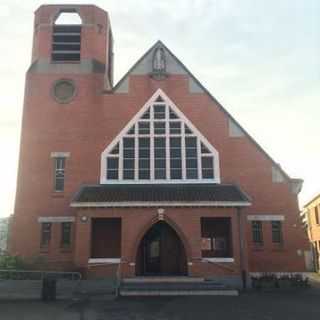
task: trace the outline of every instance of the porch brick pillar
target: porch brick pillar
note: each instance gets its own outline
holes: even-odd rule
[[[74,261],[76,266],[81,268],[85,267],[85,269],[88,265],[88,259],[90,258],[91,232],[91,220],[88,216],[86,221],[84,221],[83,215],[79,215],[77,218],[75,232],[75,252]]]

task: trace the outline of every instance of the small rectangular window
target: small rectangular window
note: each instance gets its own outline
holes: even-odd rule
[[[64,247],[70,247],[71,243],[71,230],[72,226],[71,222],[63,222],[61,225],[61,246]]]
[[[282,225],[281,221],[273,221],[271,222],[272,230],[272,242],[275,243],[281,243],[283,242],[282,231]]]
[[[51,237],[51,230],[52,224],[50,223],[42,223],[41,226],[41,234],[40,245],[45,248],[49,246],[50,241]]]
[[[252,238],[254,243],[256,244],[263,245],[263,239],[262,222],[260,221],[252,221]]]
[[[55,177],[54,186],[54,191],[59,192],[60,192],[64,191],[65,173],[65,158],[63,157],[58,157],[54,159],[55,161],[55,166],[54,179]]]

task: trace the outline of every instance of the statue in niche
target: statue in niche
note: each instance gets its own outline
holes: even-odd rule
[[[163,47],[160,46],[156,48],[153,55],[152,67],[152,71],[151,76],[156,79],[160,79],[159,80],[164,78],[167,76],[166,71],[166,62],[165,51]]]

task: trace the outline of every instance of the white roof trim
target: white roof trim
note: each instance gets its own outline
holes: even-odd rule
[[[249,202],[242,202],[214,201],[203,201],[199,202],[73,202],[69,205],[72,207],[84,208],[91,207],[111,207],[109,208],[118,207],[246,207],[252,204]]]
[[[45,223],[50,222],[54,223],[69,222],[73,222],[75,221],[75,217],[73,216],[58,216],[52,217],[54,216],[46,216],[48,217],[41,216],[43,217],[38,217],[38,222],[41,223]]]
[[[284,215],[248,215],[247,218],[248,221],[284,221],[285,219]]]
[[[120,132],[111,142],[101,154],[100,171],[100,183],[103,184],[109,183],[107,184],[120,183],[113,180],[106,180],[106,157],[110,151],[114,148],[119,141],[127,132],[142,116],[153,103],[155,103],[157,98],[161,96],[164,101],[168,104],[181,120],[187,124],[187,125],[194,133],[205,145],[211,152],[214,157],[214,179],[206,179],[213,183],[220,183],[220,176],[219,153],[212,145],[191,122],[179,109],[171,99],[159,88],[155,92],[151,97],[145,104],[135,115]],[[153,183],[167,183],[171,180],[169,179],[165,180],[149,180]],[[135,180],[121,180],[122,183],[133,183]],[[187,182],[187,179],[181,179],[176,182],[182,183]],[[202,183],[203,181],[199,179],[194,181],[193,183]],[[137,182],[145,184],[147,180],[140,180]]]

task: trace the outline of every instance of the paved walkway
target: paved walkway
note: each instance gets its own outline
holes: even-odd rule
[[[44,303],[37,301],[22,301],[0,302],[0,319],[9,320],[17,319],[22,320],[68,320],[157,320],[207,320],[218,319],[229,320],[233,319],[242,320],[283,320],[320,319],[320,288],[310,288],[298,290],[255,293],[253,292],[243,294],[239,297],[193,297],[159,298],[155,297],[145,298],[125,298],[115,299],[111,296],[98,300],[72,302],[62,301],[51,303]]]

